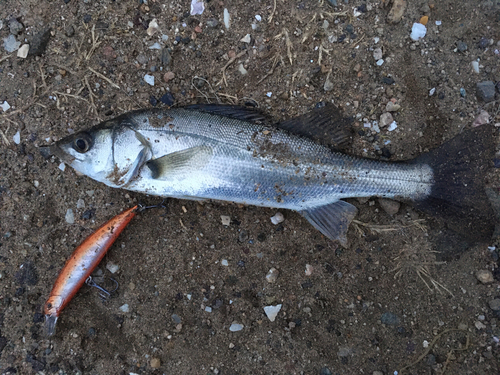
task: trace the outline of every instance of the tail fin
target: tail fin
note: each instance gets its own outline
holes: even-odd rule
[[[430,195],[425,199],[415,203],[416,207],[443,219],[448,227],[462,235],[468,241],[483,242],[491,239],[497,219],[485,191],[485,184],[486,174],[493,161],[497,137],[490,126],[481,126],[470,131],[465,132],[448,141],[440,147],[421,156],[412,161],[413,163],[426,164],[433,168],[434,176],[434,184]]]

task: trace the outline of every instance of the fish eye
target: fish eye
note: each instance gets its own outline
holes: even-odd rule
[[[93,143],[92,137],[89,134],[85,133],[79,133],[75,138],[73,142],[73,147],[76,151],[80,153],[84,153],[86,152],[92,147]]]

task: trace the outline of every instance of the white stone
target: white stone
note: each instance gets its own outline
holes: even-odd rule
[[[479,62],[477,61],[472,61],[471,64],[473,69],[475,73],[479,73],[480,72],[479,69]]]
[[[221,262],[222,265],[224,266],[228,266],[228,261],[225,259],[224,258]]]
[[[311,276],[313,272],[314,269],[312,265],[308,264],[306,264],[306,268],[305,273],[306,276]]]
[[[149,49],[154,50],[152,49],[159,50],[163,47],[157,42],[154,43],[154,44],[148,47]]]
[[[191,3],[191,9],[190,14],[193,15],[200,15],[204,12],[205,8],[203,0],[192,0]]]
[[[159,26],[158,27],[157,19],[153,19],[149,24],[148,26],[147,33],[150,37],[151,36],[157,31]]]
[[[389,123],[388,130],[388,131],[392,131],[396,129],[397,128],[397,124],[396,121],[393,121],[390,125]]]
[[[108,262],[106,265],[106,269],[107,269],[113,274],[114,274],[119,270],[120,266],[111,262]]]
[[[260,15],[255,15],[255,19],[259,22],[261,22],[262,18]]]
[[[221,220],[223,225],[225,226],[229,226],[231,221],[231,220],[230,216],[222,215],[221,216]]]
[[[80,198],[80,199],[77,200],[77,206],[76,204],[77,209],[85,208],[85,204],[84,200]]]
[[[11,107],[7,101],[4,101],[0,107],[2,108],[3,112],[5,112],[9,109],[11,108]]]
[[[281,212],[277,212],[275,215],[270,218],[272,224],[276,225],[280,223],[284,222],[285,219],[284,216]]]
[[[383,65],[384,61],[383,59],[378,59],[380,60],[376,61],[376,65],[379,66]]]
[[[13,137],[14,144],[15,142],[18,146],[20,143],[20,132],[19,129]]]
[[[26,58],[28,54],[29,50],[29,44],[24,44],[18,49],[17,53],[17,57],[24,58]]]
[[[275,306],[266,306],[265,305],[264,310],[268,318],[271,322],[274,322],[279,311],[281,310],[282,304],[279,304]]]
[[[373,53],[373,55],[374,59],[378,61],[378,60],[382,59],[383,55],[382,49],[380,48],[376,48]]]
[[[426,33],[427,30],[425,25],[418,23],[414,23],[412,27],[411,35],[410,36],[412,40],[417,41],[420,39],[425,37]]]
[[[429,92],[429,96],[433,96],[436,90],[435,86],[434,88],[432,88]]]
[[[242,324],[236,323],[232,323],[230,327],[229,328],[230,331],[233,332],[241,331],[244,327]]]
[[[154,76],[147,74],[144,77],[144,81],[149,84],[149,85],[154,86],[154,80],[155,80]]]
[[[242,63],[240,63],[238,67],[239,72],[243,75],[246,75],[248,72],[244,67]]]
[[[208,306],[206,306],[204,310],[206,312],[211,313],[212,312],[212,308]]]
[[[248,43],[247,44],[251,42],[251,38],[250,34],[246,34],[240,41],[244,43]]]
[[[65,215],[65,219],[68,224],[74,224],[75,220],[74,218],[74,214],[72,209],[67,209],[67,211]]]
[[[266,276],[266,280],[270,283],[272,283],[276,282],[277,278],[279,274],[279,271],[275,268],[274,267],[270,269]]]
[[[125,304],[121,306],[120,305],[119,310],[125,313],[129,312],[130,311],[129,309],[129,305],[127,304]]]
[[[60,170],[64,172],[65,170],[65,163],[61,162],[58,167]]]
[[[228,29],[230,28],[230,16],[229,12],[227,8],[225,8],[223,13],[224,21],[225,28]]]

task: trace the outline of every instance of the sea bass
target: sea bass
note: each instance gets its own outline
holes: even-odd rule
[[[355,206],[343,200],[347,198],[376,196],[414,202],[417,207],[447,219],[458,219],[466,228],[461,228],[478,239],[489,240],[493,231],[492,212],[484,190],[484,176],[494,155],[495,146],[491,127],[479,127],[460,135],[438,148],[411,161],[394,163],[360,158],[340,153],[325,145],[303,136],[304,132],[317,129],[328,132],[341,144],[349,134],[338,118],[335,107],[330,105],[276,126],[269,126],[260,112],[244,107],[209,105],[199,105],[182,108],[137,110],[104,122],[88,130],[68,136],[50,147],[50,151],[77,171],[109,186],[157,196],[196,200],[210,199],[297,211],[324,235],[345,245],[348,226],[357,213]]]

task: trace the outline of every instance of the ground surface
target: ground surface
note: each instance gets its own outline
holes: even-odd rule
[[[276,227],[270,221],[276,210],[226,204],[168,200],[165,209],[150,210],[136,217],[101,263],[100,270],[109,277],[108,264],[120,266],[113,276],[121,285],[113,298],[103,304],[96,290],[85,286],[62,313],[55,338],[44,337],[42,308],[60,269],[75,247],[99,225],[138,201],[155,205],[159,199],[109,188],[69,169],[61,170],[57,159],[44,160],[37,147],[132,109],[196,102],[255,103],[277,120],[304,113],[322,101],[335,103],[355,119],[356,134],[351,154],[400,160],[409,159],[468,128],[483,108],[498,122],[498,101],[486,104],[475,96],[477,82],[499,80],[500,9],[497,2],[410,1],[399,24],[386,21],[391,6],[377,1],[350,0],[333,8],[327,1],[208,1],[203,15],[189,16],[189,1],[149,1],[147,5],[132,1],[66,1],[2,0],[0,11],[0,38],[13,34],[41,55],[23,59],[0,48],[0,103],[6,101],[12,107],[0,115],[1,144],[0,153],[0,372],[7,374],[61,373],[68,374],[395,374],[500,374],[499,322],[494,300],[500,296],[496,248],[494,239],[457,251],[429,239],[434,221],[406,204],[390,217],[375,198],[365,202],[352,201],[361,211],[349,232],[350,247],[344,250],[318,233],[298,214],[284,211],[285,221]],[[378,133],[362,124],[379,119],[391,98],[402,107],[393,114],[398,129]],[[409,38],[411,28],[424,14],[429,16],[427,36],[418,43]],[[274,323],[267,318],[262,307],[283,304]],[[48,44],[37,51],[31,38],[48,30]],[[478,270],[491,270],[495,278],[485,285],[474,276]],[[272,267],[280,271],[276,283],[269,283],[265,276]],[[158,29],[151,37],[146,30],[152,19],[157,19]],[[223,20],[224,7],[231,16],[230,30],[226,30]],[[383,64],[379,66],[373,55],[376,48],[381,48]],[[146,74],[156,77],[154,87],[143,81]],[[74,224],[65,220],[68,208],[74,211]],[[231,224],[223,227],[220,215],[231,216]],[[242,331],[230,332],[231,323],[243,324]],[[471,62],[479,59],[479,74],[472,71]],[[313,266],[311,275],[305,275],[306,265]],[[119,309],[128,303],[128,313]],[[162,49],[150,49],[157,42]]]

